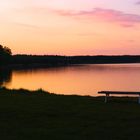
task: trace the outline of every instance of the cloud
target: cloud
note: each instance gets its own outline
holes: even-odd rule
[[[58,15],[59,14],[63,16],[78,17],[91,20],[94,19],[96,19],[103,22],[103,21],[112,23],[116,23],[124,27],[132,27],[136,24],[140,24],[140,15],[135,14],[131,14],[127,13],[117,10],[110,9],[98,8],[94,8],[94,9],[87,11],[66,11],[62,10],[56,11]]]
[[[14,22],[12,23],[18,25],[16,26],[21,26],[26,28],[35,29],[40,29],[40,27],[36,25],[28,23],[22,23],[18,22]]]
[[[136,5],[140,5],[140,1],[138,1],[137,0]]]

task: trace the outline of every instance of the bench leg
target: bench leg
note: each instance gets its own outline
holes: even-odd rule
[[[107,99],[109,96],[109,94],[106,94],[105,99],[105,103],[107,103]]]
[[[139,93],[138,102],[140,105],[140,95]]]

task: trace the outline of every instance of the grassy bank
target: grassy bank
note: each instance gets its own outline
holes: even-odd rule
[[[137,98],[111,98],[110,103],[104,104],[104,97],[72,96],[67,96],[51,94],[42,90],[34,91],[20,90],[16,90],[0,89],[0,139],[5,140],[44,140],[48,139],[53,140],[100,140],[138,140],[140,135],[139,131],[140,129],[140,105],[137,104]]]

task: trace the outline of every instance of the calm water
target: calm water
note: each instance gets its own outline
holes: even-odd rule
[[[0,85],[3,85],[9,88],[17,88],[15,89],[21,88],[30,89],[32,90],[41,88],[50,92],[61,94],[70,94],[87,95],[96,96],[98,91],[105,90],[111,90],[132,91],[140,91],[140,64],[109,64],[105,65],[100,64],[96,65],[79,65],[67,67],[56,68],[40,69],[24,70],[4,71],[0,71]]]

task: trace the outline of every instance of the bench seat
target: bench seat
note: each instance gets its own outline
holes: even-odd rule
[[[107,98],[108,98],[110,94],[119,95],[138,95],[139,97],[138,98],[138,102],[140,105],[140,92],[136,92],[124,91],[99,91],[98,94],[105,94],[106,95],[105,98],[105,103],[107,103]]]

